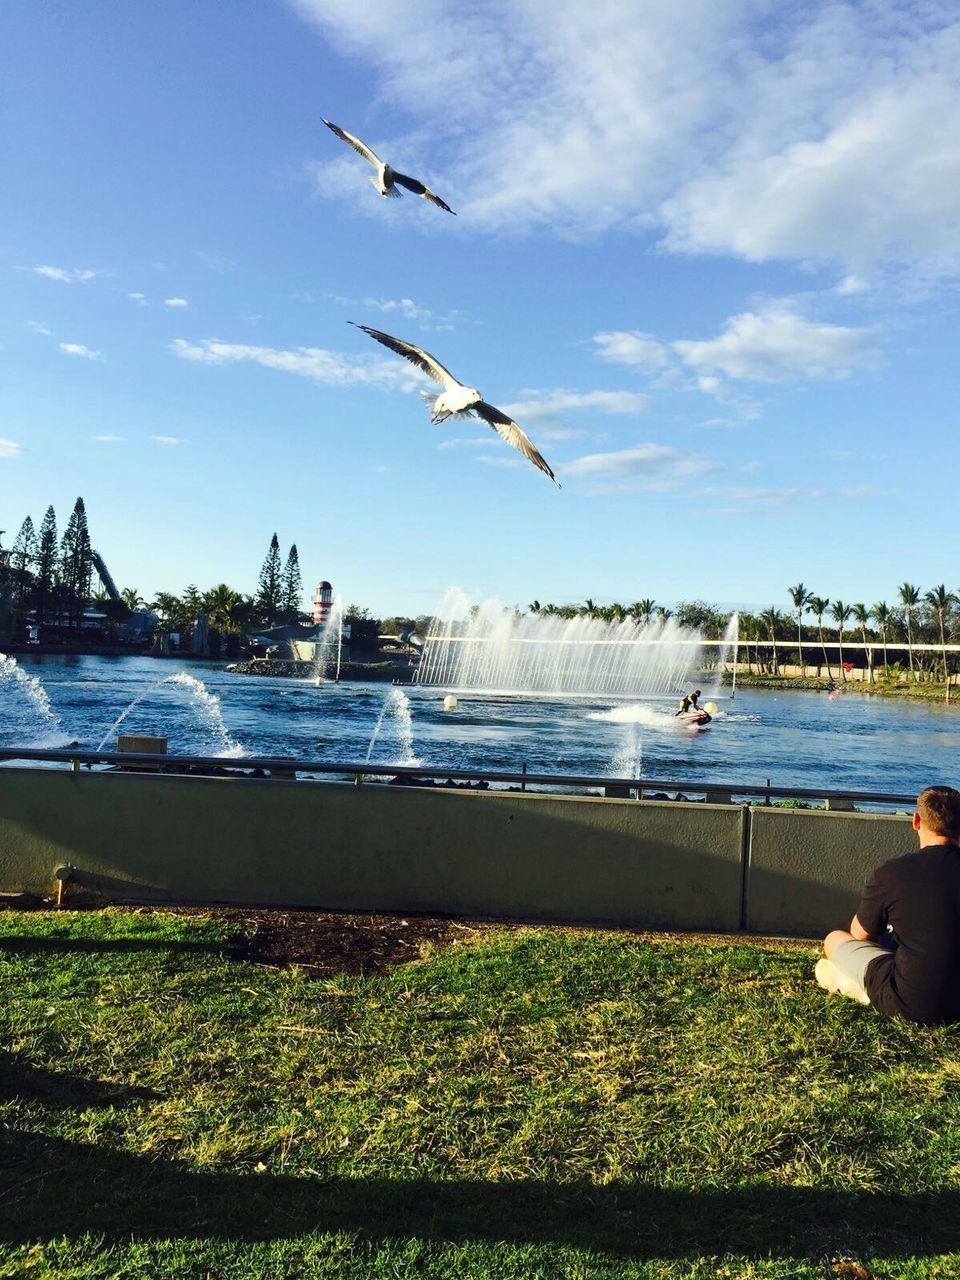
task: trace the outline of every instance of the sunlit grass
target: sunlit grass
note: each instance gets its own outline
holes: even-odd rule
[[[812,984],[812,948],[646,941],[626,935],[543,929],[486,934],[381,976],[313,979],[303,970],[267,968],[230,959],[224,922],[159,914],[0,914],[3,1037],[0,1275],[121,1276],[798,1276],[843,1275],[831,1265],[857,1262],[878,1277],[960,1276],[960,1057],[951,1031],[882,1020],[870,1010],[823,994]]]

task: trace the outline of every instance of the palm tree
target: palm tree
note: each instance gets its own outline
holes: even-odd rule
[[[885,601],[880,601],[874,605],[870,611],[871,617],[877,622],[883,646],[885,679],[887,674],[888,662],[886,642],[887,638],[887,628],[891,620],[892,614],[891,610]]]
[[[920,592],[918,588],[906,581],[897,589],[903,609],[906,622],[909,665],[912,681],[914,678],[914,666],[912,644],[912,611],[920,601]]]
[[[618,624],[624,622],[626,615],[623,605],[618,602],[613,602],[609,608],[610,619]]]
[[[797,630],[800,668],[802,677],[805,673],[805,668],[802,645],[802,615],[811,600],[812,596],[803,583],[799,583],[795,586],[787,589],[792,600],[797,618]]]
[[[808,606],[817,618],[818,633],[824,658],[824,662],[827,667],[828,679],[832,679],[832,673],[824,642],[822,619],[830,603],[829,599],[811,596],[808,601]]]
[[[646,626],[650,623],[655,607],[655,601],[650,598],[644,598],[631,605],[628,611],[634,618],[638,624],[641,622]]]
[[[773,675],[779,675],[779,668],[776,635],[776,629],[783,621],[782,615],[772,606],[761,615],[760,620],[767,628],[772,643],[773,657]]]
[[[945,617],[951,606],[957,603],[957,598],[953,593],[946,591],[944,584],[940,585],[926,592],[924,598],[927,603],[933,608],[937,615],[943,659],[945,690],[945,701],[949,703],[949,677],[947,669],[947,657],[945,643]]]
[[[673,610],[662,606],[656,606],[654,612],[663,624],[673,616]]]
[[[867,648],[866,625],[871,615],[863,603],[856,603],[850,607],[861,633],[864,647],[864,653],[868,671],[869,682],[873,684],[873,660],[872,655],[873,651]]]
[[[847,679],[844,664],[843,649],[842,645],[844,624],[849,617],[852,609],[840,600],[836,600],[833,604],[830,611],[832,616],[838,624],[839,654],[840,669],[843,681]]]
[[[208,614],[210,625],[220,632],[232,632],[237,629],[232,612],[243,603],[243,596],[222,582],[205,593],[202,598],[202,610]]]
[[[139,593],[137,589],[128,587],[121,590],[121,597],[124,602],[132,613],[141,605],[145,603],[144,599]]]
[[[591,598],[587,598],[582,606],[579,606],[578,613],[584,616],[592,617],[595,615],[597,607],[595,603]]]
[[[541,603],[536,599],[528,605],[529,612],[535,614],[540,614],[541,610]]]
[[[158,613],[165,624],[170,618],[176,615],[182,604],[177,596],[168,592],[158,592],[150,604],[150,609]]]

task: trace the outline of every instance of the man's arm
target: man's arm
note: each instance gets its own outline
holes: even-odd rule
[[[866,931],[855,913],[851,921],[849,932],[855,940],[862,941],[872,941],[871,935]]]

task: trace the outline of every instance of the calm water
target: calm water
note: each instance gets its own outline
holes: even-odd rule
[[[6,671],[0,679],[0,745],[56,746],[76,740],[94,750],[132,700],[141,698],[123,722],[122,731],[167,735],[170,753],[284,756],[302,759],[359,762],[404,763],[451,768],[518,769],[524,761],[531,771],[674,779],[679,781],[761,783],[769,777],[774,785],[911,792],[935,780],[960,785],[960,710],[850,695],[829,700],[825,694],[744,691],[720,701],[716,721],[703,732],[680,728],[671,716],[675,702],[552,701],[462,694],[457,711],[443,711],[442,690],[363,683],[324,684],[234,675],[216,666],[141,658],[49,657],[38,655],[20,659],[22,672],[39,680],[50,711],[28,682]],[[172,680],[180,672],[192,679]]]

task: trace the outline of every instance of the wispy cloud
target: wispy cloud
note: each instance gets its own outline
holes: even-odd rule
[[[707,340],[681,339],[665,344],[652,335],[635,331],[615,331],[596,334],[593,340],[601,359],[647,372],[661,373],[667,370],[692,374],[699,389],[710,393],[721,389],[723,378],[759,382],[777,382],[799,379],[817,380],[843,378],[857,369],[877,367],[879,355],[873,334],[868,329],[834,325],[806,318],[792,299],[773,299],[728,318],[717,336]]]
[[[22,452],[21,444],[5,438],[0,438],[0,458],[6,459],[19,457]]]
[[[87,269],[68,269],[47,265],[40,265],[32,268],[33,272],[47,279],[65,283],[86,283],[96,277],[100,272]]]
[[[29,328],[34,332],[43,336],[53,337],[55,332],[42,322],[32,320],[27,322]]]
[[[846,377],[857,368],[876,367],[878,355],[868,330],[813,322],[804,318],[790,305],[775,303],[763,309],[730,317],[717,337],[706,341],[678,340],[671,345],[682,361],[698,375],[709,377],[721,374],[734,379],[774,382],[800,378],[820,380]]]
[[[210,365],[249,363],[308,378],[331,386],[382,385],[412,388],[421,384],[422,378],[411,368],[396,361],[366,356],[349,357],[321,348],[300,347],[290,350],[223,342],[212,338],[195,344],[178,338],[171,343],[170,350],[180,358]]]
[[[599,332],[593,339],[599,358],[609,362],[629,365],[649,373],[657,373],[668,367],[671,361],[670,352],[666,345],[653,335],[636,330]]]
[[[462,310],[452,309],[439,313],[416,303],[413,299],[407,297],[396,299],[369,296],[361,298],[352,298],[334,295],[331,300],[343,307],[377,312],[388,315],[396,315],[404,321],[417,324],[421,328],[437,331],[450,331],[466,315]]]
[[[524,390],[520,401],[501,406],[510,416],[532,419],[555,417],[563,413],[594,410],[607,415],[637,414],[643,412],[649,407],[650,397],[637,392],[597,390],[588,392],[577,392],[559,388],[545,391]]]
[[[438,448],[444,450],[454,450],[476,448],[482,449],[501,445],[497,435],[491,434],[486,436],[445,438],[439,442]]]
[[[68,342],[60,342],[59,347],[60,351],[68,355],[82,358],[94,361],[98,361],[102,358],[100,352],[91,349],[84,344]]]
[[[188,443],[186,439],[181,437],[162,435],[151,435],[150,439],[159,444],[165,446],[177,446]]]
[[[594,492],[667,492],[678,488],[718,469],[718,464],[710,458],[655,443],[646,443],[623,449],[580,456],[563,466],[563,478],[574,477],[585,480]]]
[[[758,515],[788,507],[823,502],[847,502],[874,495],[876,490],[870,486],[858,485],[842,487],[822,487],[818,486],[773,488],[751,487],[707,488],[703,491],[705,499],[716,501],[718,505],[710,508],[711,514],[725,516]]]
[[[126,438],[118,435],[108,434],[97,434],[90,437],[92,441],[103,443],[115,443],[124,442]]]
[[[189,304],[187,300],[181,297],[172,297],[164,299],[164,305],[171,308],[187,308]]]
[[[491,230],[587,234],[618,227],[659,235],[668,251],[729,254],[754,261],[782,258],[842,263],[854,273],[875,262],[930,264],[934,270],[955,271],[960,265],[960,153],[952,129],[930,124],[960,118],[960,27],[954,7],[940,2],[865,4],[844,0],[778,7],[774,22],[765,6],[704,0],[675,0],[670,5],[582,4],[580,0],[537,0],[465,10],[456,0],[430,0],[411,24],[407,8],[390,0],[290,0],[344,54],[376,68],[379,94],[421,127],[407,136],[368,139],[396,163],[428,161],[457,196],[461,219]],[[356,158],[343,155],[321,171],[334,177]],[[384,214],[379,201],[366,200],[370,212]]]
[[[128,299],[132,300],[143,306],[148,305],[146,297],[142,292],[136,291],[127,292]]]

